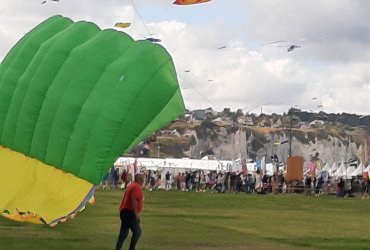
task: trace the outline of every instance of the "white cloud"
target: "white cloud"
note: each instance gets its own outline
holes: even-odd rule
[[[166,0],[134,0],[135,7],[130,4],[131,0],[78,0],[62,0],[58,3],[48,2],[42,5],[39,1],[3,0],[0,16],[0,60],[4,55],[27,31],[55,13],[70,17],[73,21],[84,20],[95,22],[102,28],[112,27],[115,22],[122,21],[132,22],[131,28],[124,30],[136,39],[142,39],[152,33],[154,37],[162,39],[162,45],[172,54],[179,76],[179,80],[186,106],[193,109],[213,106],[217,109],[228,107],[234,109],[246,107],[245,112],[261,105],[266,112],[286,112],[288,107],[296,105],[306,110],[323,110],[327,112],[347,112],[368,114],[368,104],[370,100],[370,35],[368,31],[370,27],[370,3],[359,0],[273,0],[262,0],[256,1],[234,0],[233,4],[222,1],[214,1],[194,7],[173,6]],[[285,40],[303,46],[288,53],[285,48],[264,46],[261,44],[279,40]],[[136,6],[141,15],[135,12]]]

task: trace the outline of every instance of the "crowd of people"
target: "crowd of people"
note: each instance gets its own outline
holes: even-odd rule
[[[271,176],[265,174],[259,169],[251,173],[247,173],[240,171],[216,172],[218,171],[206,171],[200,170],[179,172],[174,174],[167,171],[163,176],[161,171],[146,170],[142,172],[144,176],[144,188],[150,191],[161,189],[168,190],[173,190],[203,192],[210,190],[211,192],[224,193],[266,194],[270,193],[274,194],[283,193],[301,193],[318,196],[323,194],[328,195],[335,195],[338,197],[356,197],[363,196],[363,198],[369,198],[370,190],[370,178],[356,177],[351,179],[335,178],[320,176],[316,177],[308,174],[300,181],[285,182],[282,172],[277,172]],[[118,168],[112,167],[111,171],[107,174],[102,183],[102,188],[120,188],[124,189],[132,180],[132,175],[124,167],[120,172]]]

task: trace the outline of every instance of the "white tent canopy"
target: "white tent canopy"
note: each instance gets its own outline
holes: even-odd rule
[[[242,171],[242,163],[240,159],[237,159],[233,161],[229,160],[219,160],[197,159],[183,158],[179,159],[173,158],[167,158],[163,159],[155,158],[143,158],[121,157],[117,159],[114,165],[117,167],[127,167],[134,164],[135,160],[137,161],[137,169],[139,172],[143,168],[150,170],[157,170],[162,171],[166,169],[171,169],[175,172],[190,170],[219,171]],[[370,172],[370,165],[365,169],[362,163],[356,168],[353,166],[346,167],[342,162],[338,168],[337,163],[333,163],[331,167],[327,162],[319,173],[327,171],[329,175],[338,178],[342,177],[346,178],[350,178],[353,176],[361,176],[365,172]],[[274,167],[272,163],[265,163],[266,175],[273,175]],[[248,162],[247,166],[248,174],[257,170],[256,162]]]
[[[370,163],[365,170],[364,171],[364,172],[368,172],[370,176]]]
[[[352,176],[362,176],[363,172],[364,172],[364,168],[362,163],[360,163],[360,164],[356,169],[351,175]]]
[[[169,158],[162,159],[154,158],[137,158],[137,165],[139,172],[142,167],[148,169],[155,170],[167,168],[183,170],[197,170],[220,171],[242,171],[241,165],[241,161],[238,159],[233,161],[229,160],[214,160],[200,159],[181,158],[183,159]],[[113,164],[117,167],[126,167],[134,164],[136,158],[130,157],[121,157]],[[252,163],[247,163],[247,169],[249,173],[258,170],[255,162]],[[266,163],[266,172],[269,176],[273,174],[273,163]]]
[[[327,171],[331,168],[330,167],[329,163],[326,163],[322,169],[321,171]]]
[[[352,175],[352,173],[357,169],[353,166],[351,166],[347,168],[347,172],[346,175],[347,179],[351,179]]]
[[[137,158],[137,164],[138,168],[144,167],[149,169],[162,168],[172,168],[176,169],[178,168],[182,169],[203,170],[226,170],[231,165],[232,161],[227,161],[209,160],[203,159],[201,160],[185,158],[180,159],[170,158],[161,159],[157,158]],[[113,164],[118,167],[121,166],[126,166],[134,164],[136,158],[130,157],[121,157]]]
[[[344,164],[345,163],[341,163],[340,167],[335,171],[334,176],[337,178],[346,177],[347,174],[347,170]]]
[[[338,168],[337,164],[335,163],[333,163],[331,168],[328,170],[328,174],[331,176],[333,176],[336,171]]]

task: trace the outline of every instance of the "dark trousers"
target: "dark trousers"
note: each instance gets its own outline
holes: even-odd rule
[[[136,243],[137,243],[141,235],[142,229],[141,231],[140,221],[136,219],[134,212],[124,209],[120,212],[121,225],[119,234],[115,250],[120,250],[122,247],[124,242],[128,235],[129,231],[129,228],[132,232],[132,235],[129,250],[135,250]]]
[[[252,184],[245,184],[245,190],[246,194],[251,194],[252,190]]]

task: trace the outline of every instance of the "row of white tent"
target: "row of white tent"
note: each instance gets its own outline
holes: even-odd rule
[[[195,170],[214,171],[229,171],[242,172],[242,163],[240,159],[234,160],[217,160],[199,159],[181,158],[183,159],[167,158],[163,159],[157,158],[141,158],[125,157],[121,157],[113,164],[116,166],[127,166],[132,165],[137,161],[136,165],[139,172],[143,168],[147,170],[172,169],[178,170],[174,172],[190,170],[195,171]],[[267,174],[272,175],[274,170],[273,168],[273,164],[268,163],[263,166]],[[256,162],[251,162],[247,164],[248,172],[256,171],[257,167]]]
[[[338,167],[338,164],[334,163],[330,166],[327,162],[322,169],[316,172],[320,173],[324,171],[328,172],[329,176],[332,176],[336,178],[345,178],[350,179],[355,176],[362,176],[364,172],[366,172],[370,173],[370,165],[368,165],[365,169],[365,166],[361,162],[358,167],[352,166],[348,166],[348,167],[343,163],[341,163]]]
[[[189,170],[193,171],[197,170],[212,171],[232,171],[241,172],[242,168],[241,159],[233,160],[219,160],[197,159],[183,158],[179,159],[173,158],[166,158],[162,159],[158,158],[143,158],[121,157],[113,164],[117,167],[125,167],[132,166],[136,160],[137,171],[146,170],[161,170],[159,171],[170,170],[177,173]],[[357,167],[351,166],[347,167],[344,163],[339,164],[334,163],[330,166],[327,162],[322,169],[316,169],[316,175],[318,175],[322,172],[327,172],[329,176],[337,178],[345,178],[350,179],[354,176],[362,176],[364,172],[370,173],[370,164],[366,169],[362,163]],[[266,163],[262,162],[261,167],[262,171],[269,175],[273,175],[274,171],[275,171],[273,163]],[[254,161],[247,163],[247,169],[249,173],[257,170],[257,165]],[[310,170],[308,169],[303,172],[305,174]]]

